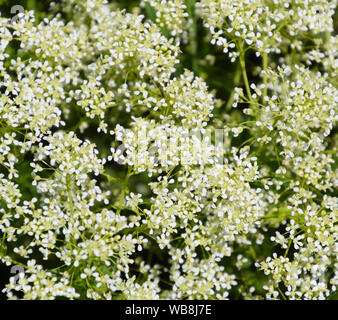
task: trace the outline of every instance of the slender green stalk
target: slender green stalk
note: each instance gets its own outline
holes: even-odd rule
[[[120,197],[118,201],[117,208],[118,206],[117,214],[120,214],[121,210],[123,206],[123,202],[127,191],[128,191],[128,183],[129,179],[132,175],[132,171],[130,167],[128,167],[128,170],[124,180],[123,183]]]
[[[145,7],[147,18],[154,22],[156,19],[156,13],[155,11],[147,1],[145,4]]]
[[[257,256],[255,251],[252,245],[251,247],[250,245],[249,250],[252,256],[255,261],[257,260]]]
[[[72,195],[71,188],[71,181],[69,175],[67,175],[66,180],[67,193],[69,201],[70,210],[71,214],[70,218],[73,225],[73,226],[75,225],[74,220],[74,207]],[[83,235],[80,232],[80,236],[82,240],[85,240]],[[74,244],[73,242],[72,244]]]
[[[263,99],[267,94],[267,76],[266,72],[268,67],[268,54],[265,52],[263,52],[262,56],[263,62],[262,60],[263,64],[263,69],[265,72],[263,78],[264,89],[263,92]]]
[[[245,52],[241,43],[239,47],[240,49],[240,54],[239,59],[242,72],[242,76],[243,76],[244,83],[247,93],[250,103],[252,101],[252,97],[251,93],[248,79],[247,74],[245,60]]]
[[[197,56],[198,52],[197,31],[197,24],[195,12],[195,6],[196,0],[188,0],[187,3],[187,9],[189,16],[190,19],[192,23],[190,32],[191,38],[190,42],[191,48],[191,53],[192,69],[196,75],[197,73],[198,75],[198,69]]]
[[[233,89],[229,98],[226,105],[225,110],[228,111],[230,110],[234,100],[235,88],[236,87],[239,85],[241,77],[241,68],[238,66],[235,71],[233,82],[234,82],[234,89]]]
[[[70,182],[69,177],[67,174],[66,183],[67,191],[69,202],[71,214],[72,218],[74,214],[73,203],[70,187]]]
[[[288,246],[285,252],[284,257],[286,257],[288,253],[292,243],[292,239],[290,237],[289,241]]]
[[[277,288],[279,292],[285,301],[286,299],[287,301],[287,299],[283,293],[278,286]]]

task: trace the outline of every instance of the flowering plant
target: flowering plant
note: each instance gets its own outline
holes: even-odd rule
[[[0,16],[0,263],[18,274],[9,278],[1,292],[10,299],[337,299],[338,269],[337,132],[337,39],[334,17],[337,0],[175,0],[109,1],[103,0],[64,0],[41,4],[19,13],[15,19]]]

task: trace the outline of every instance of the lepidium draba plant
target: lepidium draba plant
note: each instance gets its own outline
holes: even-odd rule
[[[52,4],[42,17],[28,10],[15,21],[0,17],[0,242],[0,261],[4,266],[21,268],[20,278],[10,277],[2,292],[11,299],[334,299],[338,280],[337,179],[337,43],[332,19],[337,1],[156,1],[138,1],[130,11],[121,9],[121,3],[98,0],[64,0]],[[216,71],[233,79],[231,94],[224,96],[219,86],[207,83],[215,69],[206,67],[211,60],[221,67]]]

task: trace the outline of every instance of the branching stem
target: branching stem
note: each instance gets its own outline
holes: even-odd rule
[[[251,103],[252,100],[252,96],[251,93],[248,79],[247,74],[245,60],[245,52],[242,44],[239,45],[240,51],[240,55],[239,57],[241,69],[245,87],[247,92],[248,97]]]

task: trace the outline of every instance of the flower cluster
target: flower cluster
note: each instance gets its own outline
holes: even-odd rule
[[[282,174],[287,171],[292,172],[319,190],[325,190],[333,186],[337,186],[337,177],[331,169],[331,165],[334,161],[332,155],[325,152],[327,146],[326,139],[330,134],[338,120],[337,110],[338,96],[338,91],[330,82],[327,75],[313,72],[301,66],[296,65],[293,70],[286,66],[278,67],[277,71],[270,70],[266,71],[269,84],[268,89],[275,93],[270,96],[263,96],[264,105],[260,104],[252,105],[248,112],[252,115],[256,115],[256,123],[259,133],[264,137],[258,138],[261,142],[267,135],[270,139],[264,139],[266,143],[275,143],[276,148],[280,147],[280,167],[275,173]],[[262,96],[262,90],[251,84],[254,91],[253,97]]]
[[[229,56],[234,59],[238,56],[241,48],[244,44],[255,49],[258,55],[263,52],[274,52],[279,53],[284,43],[295,43],[290,39],[296,39],[300,44],[302,37],[309,33],[317,34],[324,31],[333,32],[332,19],[337,1],[297,0],[284,0],[280,1],[268,0],[237,0],[233,1],[219,0],[202,0],[199,5],[199,11],[204,21],[205,25],[210,31],[212,35],[212,43],[223,47],[223,52],[228,53],[230,49],[235,48],[238,50],[229,52]]]
[[[60,297],[71,299],[333,299],[338,283],[337,133],[337,37],[333,32],[333,14],[337,1],[317,0],[292,0],[176,1],[144,0],[134,13],[119,10],[116,3],[105,0],[65,0],[53,5],[43,20],[37,21],[34,12],[26,12],[15,21],[0,17],[0,260],[3,265],[21,267],[20,277],[11,277],[2,292],[10,299],[55,299]],[[206,64],[198,64],[196,59],[209,47],[208,39],[223,48],[233,62],[239,57],[234,77],[224,64],[219,73],[235,80],[225,108],[216,101],[225,93],[209,90]],[[262,66],[253,65],[244,55],[251,50],[262,57]],[[180,41],[190,27],[192,48],[182,46]],[[206,60],[213,59],[215,69],[220,62],[208,54]],[[209,31],[208,37],[199,39],[197,34]],[[153,22],[148,12],[150,7],[155,11]],[[207,29],[197,23],[199,16]]]
[[[167,27],[170,31],[171,36],[175,37],[180,36],[187,29],[188,21],[187,22],[188,13],[186,12],[187,8],[183,0],[170,0],[172,1],[164,0],[144,0],[141,4],[142,7],[147,3],[153,7],[156,13],[156,24],[161,27]]]

